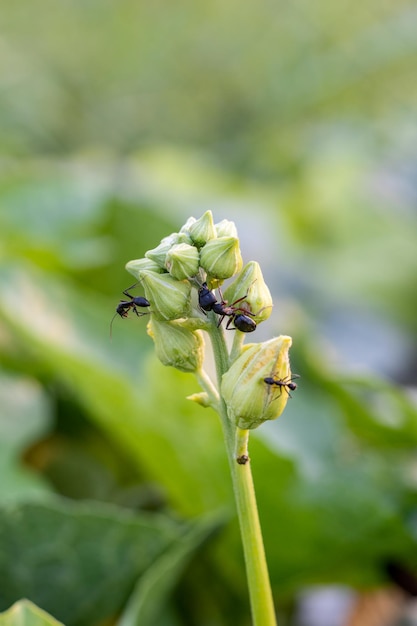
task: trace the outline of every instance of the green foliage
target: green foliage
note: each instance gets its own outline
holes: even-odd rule
[[[413,178],[415,135],[411,121],[415,97],[414,62],[416,12],[408,2],[384,3],[368,0],[360,4],[299,1],[278,6],[272,3],[152,3],[123,2],[19,3],[2,1],[0,236],[0,491],[1,502],[27,512],[27,528],[41,512],[68,511],[73,537],[81,516],[70,512],[71,504],[55,503],[57,494],[130,508],[135,514],[113,508],[114,526],[139,523],[144,509],[150,512],[149,525],[157,533],[161,513],[168,527],[179,528],[170,518],[185,520],[183,532],[135,578],[133,560],[129,590],[112,583],[124,620],[142,618],[160,608],[160,626],[246,623],[246,593],[238,528],[234,520],[203,550],[204,525],[189,525],[192,518],[230,505],[232,496],[219,424],[213,412],[184,399],[198,390],[192,378],[156,363],[144,318],[114,319],[112,342],[108,326],[122,291],[133,282],[123,268],[128,259],[139,258],[188,217],[212,209],[216,220],[234,219],[239,228],[243,257],[259,259],[275,303],[270,319],[257,332],[256,341],[284,333],[293,336],[292,370],[302,376],[281,420],[262,427],[252,436],[251,455],[269,566],[278,606],[292,602],[297,592],[308,583],[338,582],[363,586],[385,583],[384,561],[393,558],[415,567],[416,482],[414,473],[417,414],[414,400],[406,386],[415,378],[417,271]],[[26,534],[26,584],[41,583],[30,561],[37,548]],[[58,544],[46,525],[42,547],[47,555]],[[90,591],[82,588],[83,569],[72,578],[82,600]],[[94,538],[98,558],[109,558],[102,539]],[[71,555],[61,562],[60,576],[66,576],[74,562]],[[18,569],[9,542],[7,569]],[[23,587],[7,600],[10,604],[24,595]],[[134,532],[124,538],[134,554]],[[3,529],[8,517],[3,507],[0,520]],[[54,616],[58,596],[49,598]]]
[[[51,411],[47,399],[40,386],[34,379],[2,375],[0,379],[0,404],[1,408],[0,417],[0,474],[2,478],[0,485],[0,499],[2,503],[9,501],[20,500],[25,497],[36,498],[41,498],[48,494],[47,483],[21,464],[21,457],[28,445],[48,432],[51,426]]]
[[[28,600],[21,600],[14,605],[7,611],[1,614],[0,615],[0,626],[58,626],[63,623],[59,622],[42,610]]]
[[[187,518],[230,505],[232,498],[220,427],[214,413],[184,399],[198,389],[191,377],[160,365],[150,353],[152,346],[144,319],[114,319],[112,342],[109,337],[109,324],[121,290],[130,282],[120,270],[112,288],[95,280],[108,264],[108,256],[86,257],[80,267],[67,254],[69,242],[85,236],[90,245],[97,223],[104,223],[109,204],[105,195],[93,213],[89,199],[78,219],[84,226],[76,236],[69,226],[70,218],[47,220],[47,201],[38,206],[38,219],[48,224],[43,237],[31,210],[23,217],[25,201],[13,192],[13,210],[0,211],[6,256],[0,269],[1,359],[5,371],[1,378],[3,439],[3,497],[18,503],[34,497],[50,500],[53,488],[77,498],[92,498],[130,506],[171,510]],[[330,368],[325,356],[309,336],[306,323],[301,316],[287,328],[296,337],[293,370],[302,374],[299,388],[279,423],[261,427],[251,443],[251,456],[273,586],[279,598],[290,600],[303,584],[330,581],[364,586],[385,581],[383,563],[392,557],[413,564],[415,545],[409,521],[416,504],[415,489],[410,479],[416,435],[416,408],[401,388],[371,376],[343,376]],[[172,553],[150,565],[127,611],[153,611],[164,604],[166,611],[160,618],[174,624],[182,619],[172,600],[166,600],[172,588],[196,583],[186,577],[189,550],[194,545],[191,537],[188,548],[172,547]],[[230,597],[239,598],[239,619],[245,622],[245,586],[237,528],[234,521],[205,556],[207,571],[222,572],[224,585],[217,593],[220,614],[228,615]],[[163,236],[166,223],[154,215],[151,228]],[[135,210],[137,223],[147,224],[140,203]],[[201,590],[193,589],[197,600],[208,582],[200,571]],[[123,240],[113,258],[126,260]],[[189,602],[188,609],[198,623],[198,610]],[[100,237],[112,240],[112,230],[103,229]],[[153,583],[165,600],[153,599]],[[119,609],[127,599],[118,588]],[[27,466],[18,461],[26,450]],[[35,193],[28,203],[40,201]],[[275,309],[268,323],[274,323]],[[112,300],[105,294],[113,290]]]
[[[156,623],[160,623],[161,617],[165,609],[168,598],[182,573],[195,551],[199,548],[202,541],[218,527],[219,519],[208,518],[193,526],[164,554],[149,567],[147,571],[139,580],[119,621],[117,626],[151,626]]]
[[[139,514],[109,506],[90,502],[79,504],[55,501],[47,504],[25,504],[2,509],[0,521],[0,576],[3,582],[0,594],[0,607],[7,607],[18,597],[27,597],[59,618],[68,626],[75,624],[93,626],[118,613],[129,595],[135,581],[139,579],[141,589],[146,588],[146,581],[158,568],[158,564],[162,557],[167,567],[178,567],[187,555],[195,549],[213,528],[213,521],[195,524],[192,530],[165,517],[147,514]],[[142,591],[142,608],[136,608],[137,620],[128,623],[140,623],[140,613],[147,609],[155,615],[165,594],[164,584],[159,583],[148,593]],[[171,582],[165,573],[165,586]],[[176,580],[175,574],[171,574],[171,579]]]

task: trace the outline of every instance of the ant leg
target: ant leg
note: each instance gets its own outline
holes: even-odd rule
[[[231,323],[233,319],[234,321],[234,315],[231,316],[230,315],[225,328],[227,330],[236,330],[236,327],[229,328],[229,327]]]
[[[142,312],[138,311],[136,305],[132,305],[131,308],[138,317],[141,317],[150,314],[150,311]],[[127,317],[127,310],[126,313],[123,317]]]
[[[254,282],[256,282],[256,278],[249,286],[247,291],[245,295],[242,297],[234,301],[230,306],[233,306],[243,301],[248,297],[249,293],[250,290]],[[250,313],[250,312],[245,309],[240,309],[240,307],[238,307],[238,309],[243,311],[245,313],[243,314],[257,315],[259,312],[255,314]]]
[[[131,286],[127,288],[127,289],[123,291],[124,296],[125,295],[131,299],[133,299],[133,296],[128,292],[139,284],[138,281]]]
[[[240,302],[244,301],[247,297],[248,295],[248,291],[244,296],[234,301],[230,306],[234,306],[233,307]]]
[[[264,310],[268,308],[272,308],[274,306],[272,305],[268,305],[263,307],[255,313],[254,313],[251,315],[256,316],[263,312]]]
[[[219,320],[218,325],[217,323],[217,328],[219,328],[225,317],[225,315],[222,315]]]

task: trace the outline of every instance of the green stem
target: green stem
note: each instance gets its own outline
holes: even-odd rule
[[[229,419],[227,413],[227,408],[220,392],[219,412],[223,428],[230,467],[243,545],[253,622],[253,626],[276,626],[276,619],[261,529],[257,507],[254,486],[249,458],[247,454],[247,445],[249,432],[236,428]],[[212,343],[217,372],[219,391],[223,374],[229,369],[229,358],[222,328],[217,328],[217,321],[213,319],[209,333]]]
[[[211,379],[205,371],[206,370],[202,369],[198,371],[197,370],[196,375],[197,379],[200,385],[204,390],[207,394],[212,407],[217,411],[219,407],[219,395],[217,390]]]
[[[230,355],[230,361],[233,363],[236,359],[241,353],[244,341],[245,336],[243,332],[236,330]]]

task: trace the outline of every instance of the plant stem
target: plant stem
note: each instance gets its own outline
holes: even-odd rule
[[[236,330],[234,336],[232,348],[230,354],[230,361],[233,363],[240,354],[242,350],[244,340],[245,336],[243,332]]]
[[[257,507],[254,486],[249,458],[247,454],[247,444],[249,432],[236,428],[228,418],[226,405],[221,395],[221,382],[223,374],[229,369],[229,358],[222,328],[218,328],[213,315],[212,323],[209,333],[212,342],[214,358],[216,364],[220,401],[218,406],[224,434],[230,467],[241,533],[247,576],[253,623],[254,626],[276,626],[276,619],[261,529]],[[241,458],[246,454],[246,459],[238,463],[236,459]]]
[[[200,385],[206,392],[210,400],[212,407],[218,410],[219,396],[218,392],[216,388],[211,380],[209,376],[204,369],[202,369],[196,372],[197,379]]]

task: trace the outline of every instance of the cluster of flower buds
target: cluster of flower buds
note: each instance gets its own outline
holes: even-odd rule
[[[202,331],[210,327],[206,313],[211,311],[219,326],[226,316],[226,328],[249,333],[270,316],[272,309],[272,299],[258,263],[250,262],[244,268],[235,224],[227,219],[215,224],[210,210],[199,219],[189,218],[180,231],[164,238],[157,247],[145,253],[145,258],[129,261],[126,267],[143,287],[151,315],[147,331],[154,341],[157,355],[161,362],[185,372],[199,372],[203,364],[205,346]],[[223,377],[221,392],[227,404],[229,416],[240,428],[248,429],[256,427],[266,420],[275,418],[282,412],[289,394],[285,381],[291,380],[288,357],[291,338],[280,337],[268,342],[246,346]],[[238,275],[222,295],[220,288],[223,281]],[[212,290],[218,288],[219,298]],[[193,287],[197,293],[192,296]]]

